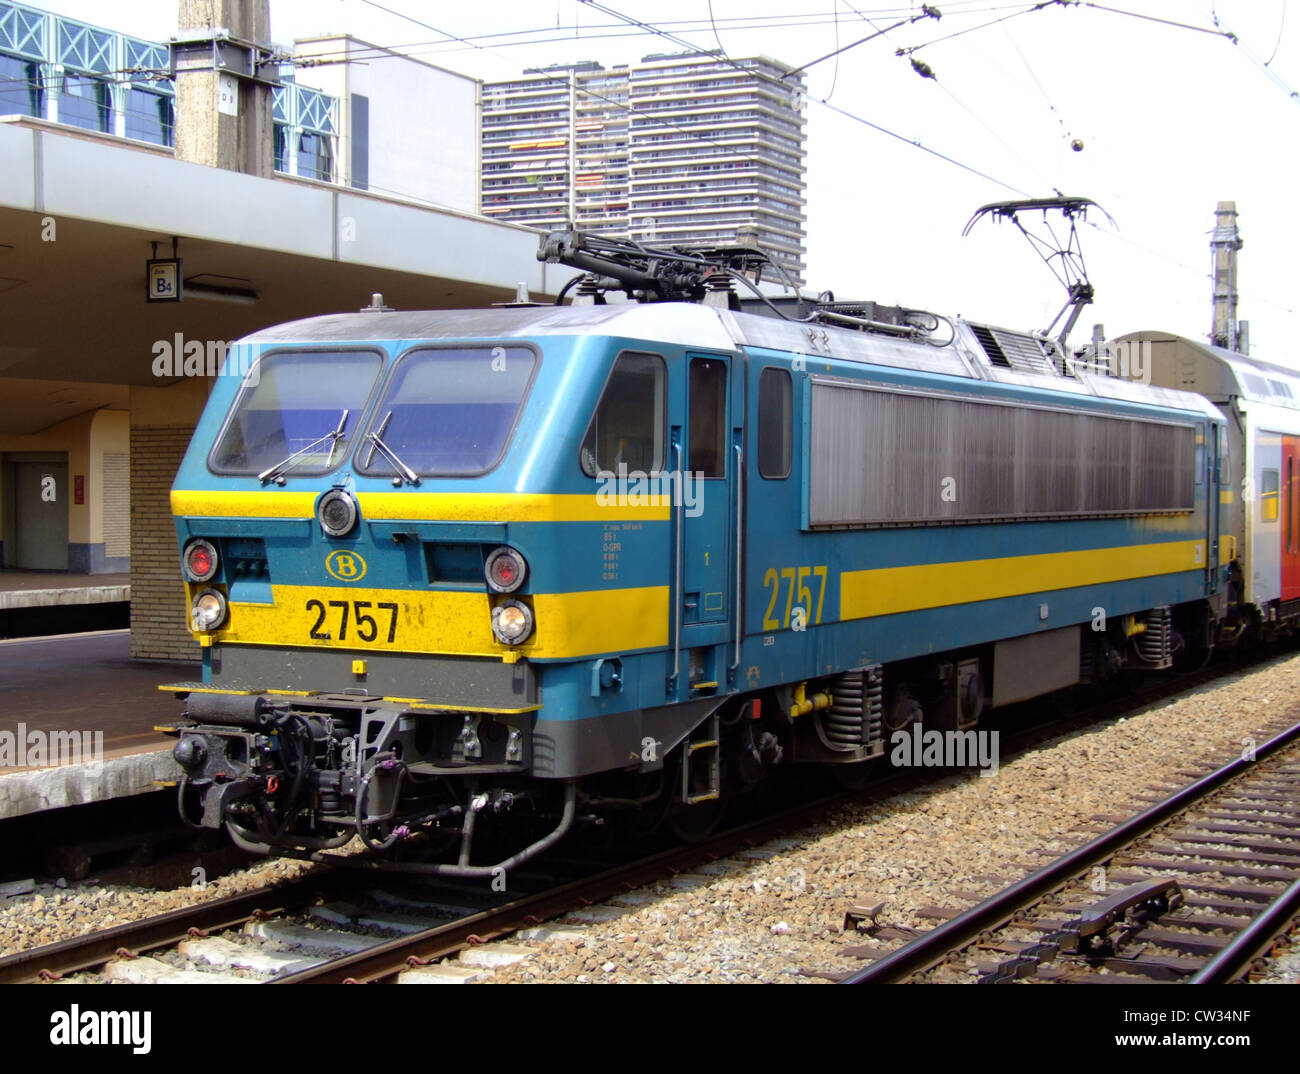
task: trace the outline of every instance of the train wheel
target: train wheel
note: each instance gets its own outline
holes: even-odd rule
[[[900,683],[893,690],[884,715],[885,730],[889,733],[907,729],[914,723],[923,722],[924,715],[921,704],[917,699],[910,685],[906,683]]]

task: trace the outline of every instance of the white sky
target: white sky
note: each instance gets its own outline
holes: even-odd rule
[[[1240,43],[1079,4],[1029,12],[918,51],[938,80],[922,79],[896,52],[1033,6],[1008,0],[936,0],[944,18],[914,23],[813,67],[808,71],[808,285],[835,290],[837,298],[866,298],[958,313],[1012,327],[1045,328],[1064,300],[1064,292],[1011,225],[983,222],[965,239],[960,231],[975,208],[989,201],[1062,192],[1092,198],[1116,218],[1118,233],[1096,212],[1083,230],[1084,252],[1098,301],[1084,313],[1071,341],[1082,342],[1100,320],[1110,335],[1153,327],[1203,339],[1211,320],[1208,235],[1218,200],[1236,200],[1244,239],[1239,282],[1254,355],[1300,367],[1300,346],[1294,345],[1298,286],[1296,184],[1300,75],[1300,5],[1288,14],[1286,0],[1217,0],[1217,16]],[[343,32],[383,45],[413,45],[424,60],[476,77],[499,80],[533,66],[587,58],[609,65],[679,48],[575,0],[499,0],[475,4],[404,0],[270,0],[275,40]],[[874,31],[917,13],[921,5],[881,0],[711,0],[721,43],[732,57],[762,54],[799,66]],[[139,36],[163,41],[176,31],[178,4],[164,0],[30,0],[37,6]],[[609,9],[671,31],[702,48],[717,48],[706,0],[602,0]],[[1208,0],[1111,0],[1103,5],[1212,29],[1214,12]],[[443,41],[442,34],[380,9],[382,4],[461,38],[537,29],[545,43],[513,47],[496,38],[475,49]],[[833,105],[957,159],[1017,190],[972,174],[816,103],[829,95]],[[1070,151],[1072,137],[1084,140],[1082,152]]]

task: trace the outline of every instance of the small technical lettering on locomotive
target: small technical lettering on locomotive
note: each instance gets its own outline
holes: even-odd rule
[[[661,507],[682,508],[685,517],[695,518],[703,514],[703,503],[700,493],[700,484],[704,478],[703,472],[681,471],[661,471],[654,473],[628,469],[626,464],[620,461],[616,471],[601,470],[596,473],[597,482],[596,503],[603,507]]]

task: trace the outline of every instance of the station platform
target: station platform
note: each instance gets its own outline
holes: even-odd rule
[[[174,741],[153,731],[154,726],[177,720],[182,707],[172,694],[159,691],[158,684],[199,677],[199,664],[134,661],[129,656],[129,630],[112,630],[47,637],[0,640],[0,820],[25,814],[155,791],[155,780],[175,779],[179,771],[169,753]]]
[[[0,610],[13,610],[50,607],[129,602],[130,598],[129,574],[69,574],[64,572],[0,570]]]
[[[66,572],[0,570],[0,639],[52,635],[120,628],[129,625],[130,587],[128,574],[70,574]]]

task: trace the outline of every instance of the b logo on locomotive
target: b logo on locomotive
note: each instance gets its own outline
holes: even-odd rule
[[[325,564],[327,571],[332,577],[345,582],[355,582],[364,578],[367,572],[367,565],[363,557],[355,552],[344,550],[335,550],[326,557]]]

